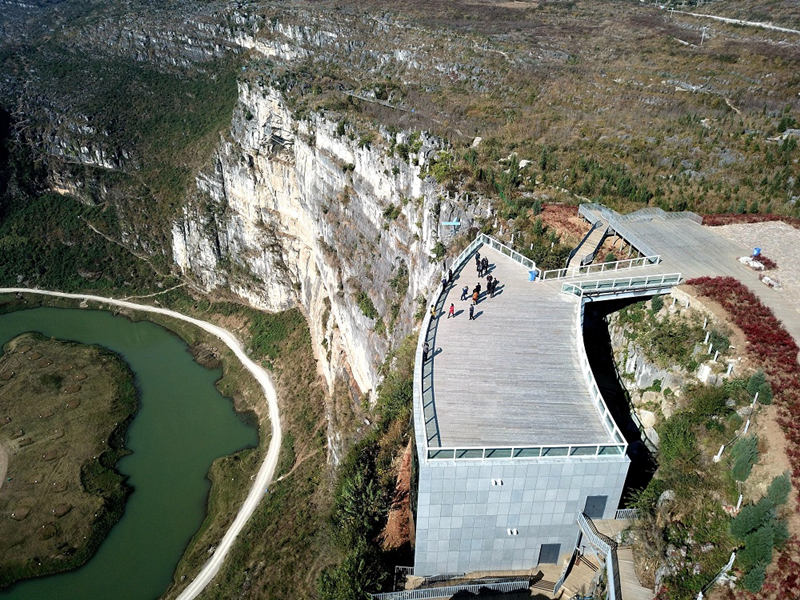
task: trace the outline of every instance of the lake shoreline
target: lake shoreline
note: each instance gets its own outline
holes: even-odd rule
[[[268,422],[263,415],[246,404],[238,401],[231,392],[230,383],[226,387],[219,384],[226,378],[228,369],[243,370],[237,360],[224,344],[197,326],[163,315],[136,311],[127,307],[119,308],[96,302],[37,295],[32,293],[18,294],[8,293],[0,296],[0,314],[45,307],[58,309],[67,308],[75,309],[79,308],[108,313],[115,316],[122,316],[132,323],[147,321],[157,326],[179,341],[195,363],[205,369],[222,367],[223,373],[213,380],[216,390],[229,404],[238,419],[258,435],[255,447],[248,444],[215,459],[207,469],[205,479],[218,486],[219,481],[212,481],[212,467],[217,461],[249,454],[256,455],[252,472],[257,471],[267,440],[264,424]],[[199,525],[201,529],[206,527],[208,521],[215,521],[217,516],[209,502],[214,491],[213,487],[204,491],[202,519]],[[219,350],[211,361],[197,354],[198,346],[208,346]],[[180,565],[200,530],[196,530],[186,541],[176,567]],[[124,514],[124,500],[116,509],[115,513]],[[170,584],[165,582],[162,594]],[[193,330],[187,335],[187,329]],[[263,405],[263,394],[260,399]],[[77,563],[72,569],[78,568]]]
[[[115,397],[110,400],[111,404],[118,401],[125,407],[127,415],[111,429],[105,441],[106,451],[80,464],[81,481],[85,494],[102,498],[102,505],[84,542],[73,547],[74,552],[63,559],[46,559],[41,556],[38,565],[5,563],[0,573],[0,591],[9,591],[16,585],[29,580],[46,577],[76,570],[82,567],[96,554],[103,542],[124,514],[126,503],[134,489],[127,483],[128,477],[117,469],[119,461],[131,452],[126,446],[128,429],[139,412],[139,392],[135,384],[135,374],[123,357],[109,348],[94,344],[89,345],[63,339],[49,340],[39,332],[33,330],[21,334],[9,341],[4,347],[26,335],[37,342],[56,341],[61,347],[73,347],[77,350],[84,349],[97,353],[99,357],[108,357],[121,372],[119,378],[114,378],[117,385]],[[93,494],[86,489],[86,483],[94,479],[102,482],[109,478],[108,489],[99,489]]]

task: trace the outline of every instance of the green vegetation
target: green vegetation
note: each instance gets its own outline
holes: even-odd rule
[[[757,592],[761,590],[765,577],[766,567],[771,563],[773,548],[781,548],[789,538],[786,522],[778,517],[778,510],[786,502],[790,488],[788,473],[775,478],[769,487],[767,495],[761,498],[757,503],[745,505],[737,516],[731,521],[730,528],[731,533],[743,547],[739,551],[736,558],[736,564],[743,572],[741,583],[744,588],[751,592]]]
[[[515,236],[515,247],[524,255],[534,261],[538,269],[543,270],[564,268],[571,249],[570,245],[562,244],[560,237],[555,230],[546,226],[540,217],[534,216],[535,211],[531,209],[522,213],[515,219],[512,231]]]
[[[663,298],[654,296],[649,310],[645,310],[646,302],[639,302],[625,307],[619,313],[619,321],[621,325],[634,325],[625,329],[625,335],[630,339],[636,340],[646,357],[662,367],[677,365],[691,370],[697,366],[696,346],[702,342],[705,334],[700,324],[694,319],[678,314],[672,314],[657,316],[658,311],[663,307]]]
[[[658,471],[647,487],[635,496],[641,518],[635,525],[654,561],[662,563],[669,544],[680,548],[687,553],[685,559],[678,562],[676,572],[665,579],[664,599],[677,600],[692,597],[716,574],[736,547],[739,530],[731,526],[731,520],[722,509],[723,504],[735,505],[739,494],[732,473],[720,468],[711,458],[722,443],[727,443],[736,433],[742,422],[734,408],[747,404],[746,380],[729,380],[723,386],[695,385],[684,388],[681,395],[684,400],[684,406],[655,427],[659,435]],[[726,459],[737,476],[742,469],[748,473],[757,455],[752,453],[758,442],[754,436],[740,441],[741,447],[735,448]],[[774,495],[779,498],[787,481],[774,483]],[[674,498],[659,506],[659,500],[668,489]]]
[[[71,198],[49,193],[31,198],[8,196],[0,199],[0,253],[4,257],[0,264],[0,285],[15,286],[29,281],[35,287],[68,291],[88,290],[99,292],[151,290],[156,276],[151,266],[118,245],[91,231],[87,222],[114,237],[120,236],[119,225],[114,210],[83,205]],[[168,277],[161,280],[168,284],[174,281]]]
[[[386,523],[388,509],[396,478],[393,462],[412,437],[410,423],[413,377],[414,349],[414,336],[409,336],[385,363],[386,376],[378,392],[378,398],[374,411],[375,423],[348,453],[339,468],[335,490],[335,500],[330,519],[336,545],[344,558],[321,573],[318,585],[321,600],[366,599],[368,593],[378,590],[390,580],[389,576],[401,553],[409,554],[408,546],[398,551],[384,551],[377,540]]]
[[[124,446],[127,428],[137,409],[137,394],[133,384],[133,373],[117,355],[103,348],[47,339],[37,334],[25,334],[8,342],[0,359],[0,445],[13,444],[17,449],[9,458],[8,471],[0,485],[0,512],[11,517],[0,519],[0,539],[6,550],[0,569],[0,589],[22,579],[75,569],[89,560],[123,512],[130,489],[115,468],[120,458],[128,453]],[[35,485],[43,470],[46,485]]]
[[[759,402],[766,405],[771,404],[773,396],[773,391],[763,371],[759,370],[750,377],[747,383],[747,391],[753,398],[757,392],[759,394],[758,398]]]
[[[303,314],[297,308],[280,313],[265,313],[260,311],[248,310],[250,341],[249,352],[254,359],[262,359],[267,358],[274,361],[279,355],[287,337],[293,332],[306,326]]]
[[[370,297],[365,291],[359,290],[357,294],[355,295],[356,301],[363,314],[369,318],[375,320],[379,318],[379,314]]]

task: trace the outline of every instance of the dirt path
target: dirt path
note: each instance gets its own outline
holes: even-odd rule
[[[671,12],[688,15],[701,18],[706,18],[715,20],[734,25],[756,27],[785,33],[800,34],[800,30],[778,26],[769,23],[757,22],[731,18],[709,14],[682,11],[678,10],[670,11]]]
[[[2,443],[0,443],[0,490],[4,484],[7,471],[8,463],[8,452],[4,447]]]
[[[121,300],[92,295],[66,293],[26,288],[0,288],[0,294],[9,293],[27,293],[89,301],[146,312],[159,314],[193,324],[221,340],[235,355],[242,364],[253,376],[262,388],[269,411],[271,427],[271,436],[269,446],[263,462],[254,478],[252,486],[242,506],[211,557],[198,574],[179,596],[179,600],[192,600],[206,587],[218,572],[237,537],[267,492],[275,472],[282,439],[279,410],[275,388],[267,371],[248,357],[244,351],[238,339],[229,331],[218,326],[168,309]]]

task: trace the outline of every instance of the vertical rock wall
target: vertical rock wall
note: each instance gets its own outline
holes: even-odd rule
[[[390,347],[412,330],[417,296],[425,296],[440,267],[429,256],[439,236],[439,219],[459,218],[467,222],[460,199],[448,200],[433,180],[423,178],[425,164],[438,149],[438,141],[423,137],[421,148],[406,160],[390,155],[381,143],[359,143],[359,135],[349,127],[343,132],[340,123],[317,114],[295,121],[278,90],[263,84],[244,81],[241,85],[230,134],[218,150],[214,166],[197,178],[197,192],[173,226],[173,256],[180,269],[208,289],[227,288],[252,305],[267,310],[282,310],[299,303],[307,313],[315,351],[330,386],[337,373],[347,371],[363,393],[374,391],[379,381],[378,369]]]

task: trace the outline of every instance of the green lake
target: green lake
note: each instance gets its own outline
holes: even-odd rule
[[[205,369],[194,361],[185,342],[162,327],[149,322],[136,322],[102,311],[69,309],[39,308],[0,315],[0,346],[24,331],[37,331],[47,336],[103,346],[120,354],[134,371],[140,400],[139,410],[129,428],[126,446],[133,452],[118,463],[118,470],[129,477],[128,482],[134,489],[127,502],[123,518],[115,525],[95,556],[84,566],[76,571],[23,582],[0,594],[0,599],[50,600],[91,599],[153,599],[161,595],[170,584],[173,572],[184,549],[204,518],[210,484],[205,475],[214,459],[258,444],[257,430],[234,412],[231,401],[222,396],[214,385],[221,371]]]

